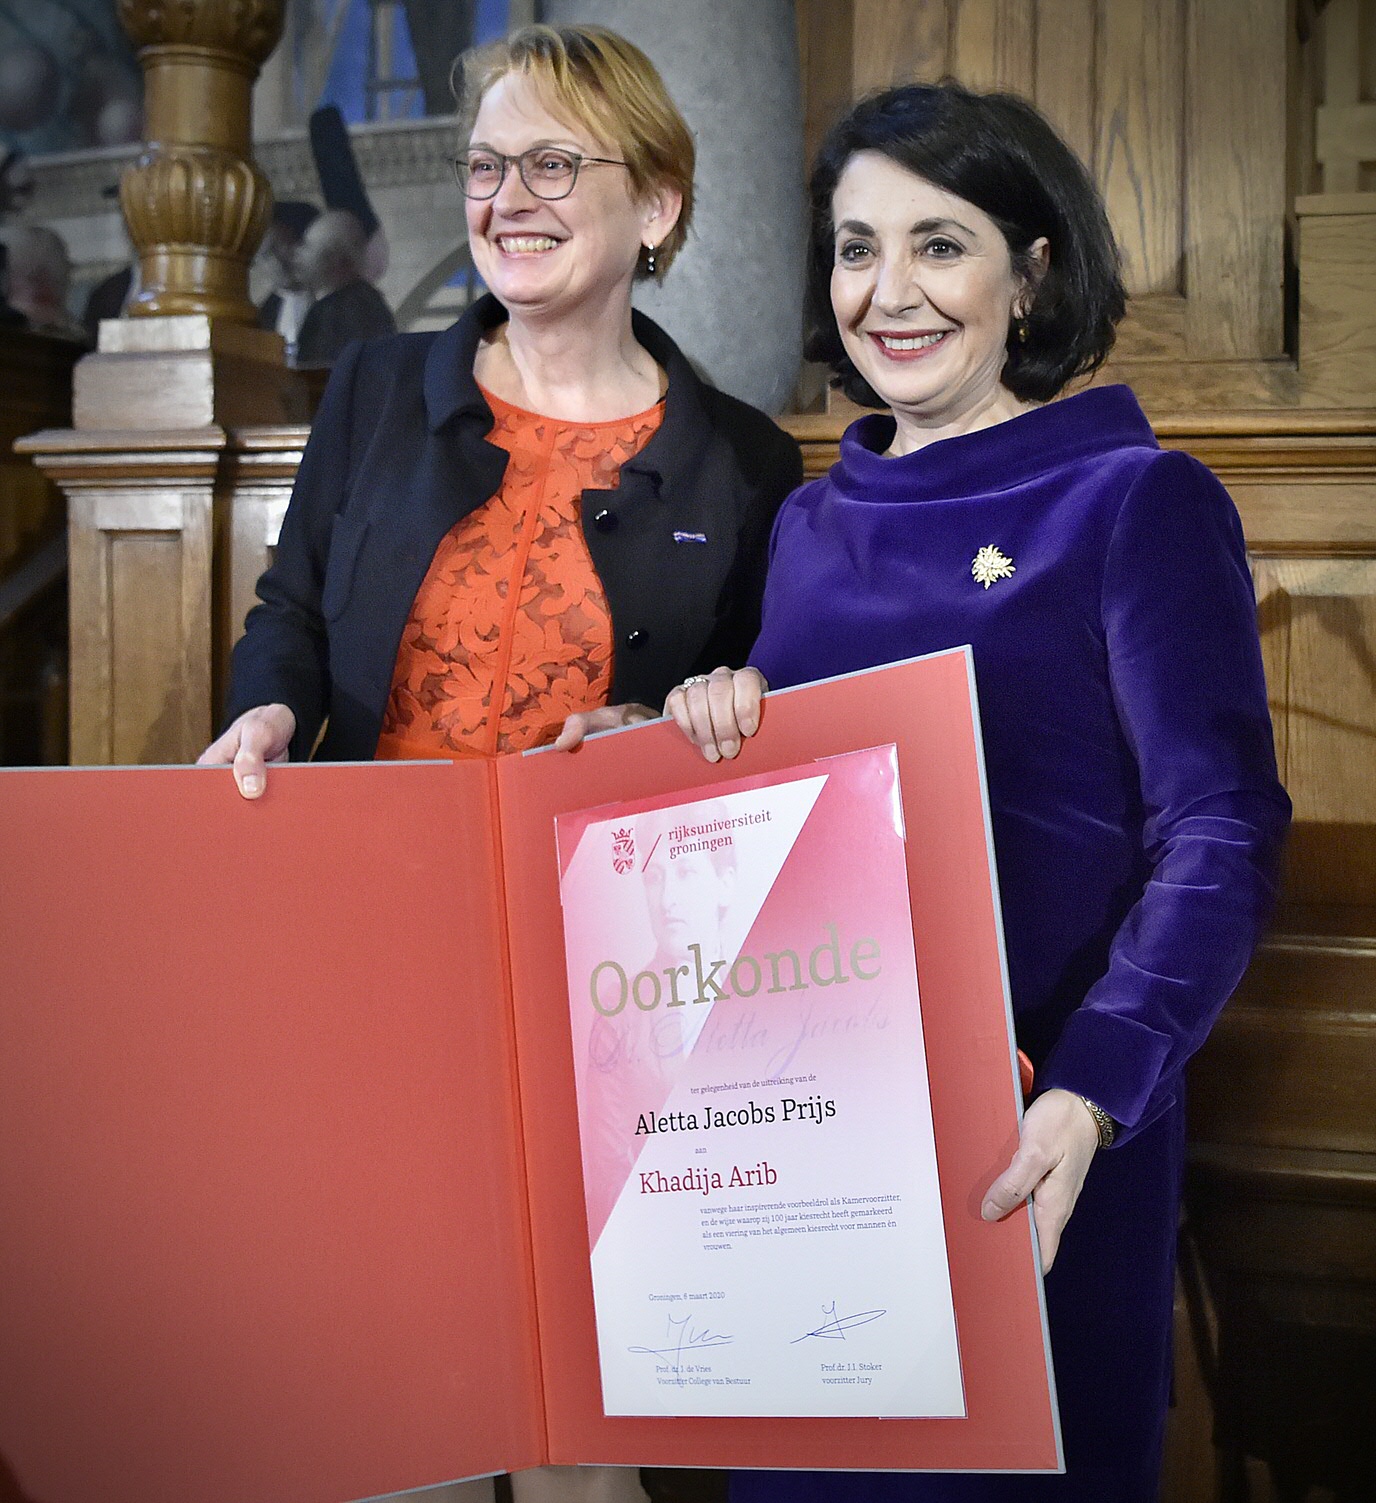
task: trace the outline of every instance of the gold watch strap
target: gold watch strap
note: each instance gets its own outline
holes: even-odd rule
[[[1117,1123],[1102,1107],[1088,1097],[1080,1096],[1081,1100],[1089,1111],[1096,1125],[1098,1133],[1098,1148],[1108,1148],[1114,1140],[1117,1129]]]

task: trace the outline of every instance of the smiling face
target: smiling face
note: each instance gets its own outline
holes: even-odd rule
[[[1025,407],[1000,383],[1010,322],[1019,315],[1031,289],[1015,271],[1007,241],[991,218],[972,204],[937,187],[881,154],[867,151],[852,156],[838,180],[832,203],[835,235],[831,298],[842,342],[857,370],[895,413],[901,430],[961,432],[1012,416]],[[1031,249],[1033,261],[1045,263],[1045,241],[1037,241]]]
[[[624,166],[583,163],[570,196],[553,201],[539,199],[525,185],[512,162],[494,199],[464,201],[474,264],[488,287],[514,315],[570,312],[582,305],[625,299],[627,305],[641,247],[659,244],[677,219],[677,196],[665,191],[643,201],[633,198]],[[617,149],[551,114],[531,82],[516,72],[500,77],[483,96],[468,145],[515,157],[539,145],[556,146],[586,157],[621,159]]]

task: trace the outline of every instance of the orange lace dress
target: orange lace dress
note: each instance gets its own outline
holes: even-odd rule
[[[663,403],[637,415],[604,423],[570,423],[521,410],[484,391],[496,421],[488,439],[510,454],[502,486],[496,494],[450,530],[437,549],[403,631],[376,759],[494,756],[553,741],[568,714],[606,706],[611,689],[613,638],[608,605],[582,533],[582,490],[616,488],[622,464],[643,448],[662,421]]]

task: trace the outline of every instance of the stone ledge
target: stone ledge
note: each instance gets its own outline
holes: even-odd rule
[[[371,188],[450,180],[456,125],[453,117],[432,117],[420,120],[363,123],[349,128],[361,175]],[[36,156],[30,160],[35,179],[34,199],[24,219],[37,222],[93,216],[116,212],[109,190],[117,186],[123,170],[134,163],[143,149],[142,144]],[[253,143],[254,155],[279,197],[305,196],[320,198],[306,130],[297,129]]]

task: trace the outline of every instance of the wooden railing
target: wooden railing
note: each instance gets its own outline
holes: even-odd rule
[[[1369,0],[1329,0],[1323,10],[1323,60],[1324,102],[1316,109],[1314,155],[1322,168],[1324,193],[1348,193],[1372,187],[1371,172],[1376,166],[1376,100],[1370,97],[1373,79],[1363,78],[1365,62],[1376,50],[1372,33],[1376,28],[1376,9]]]

